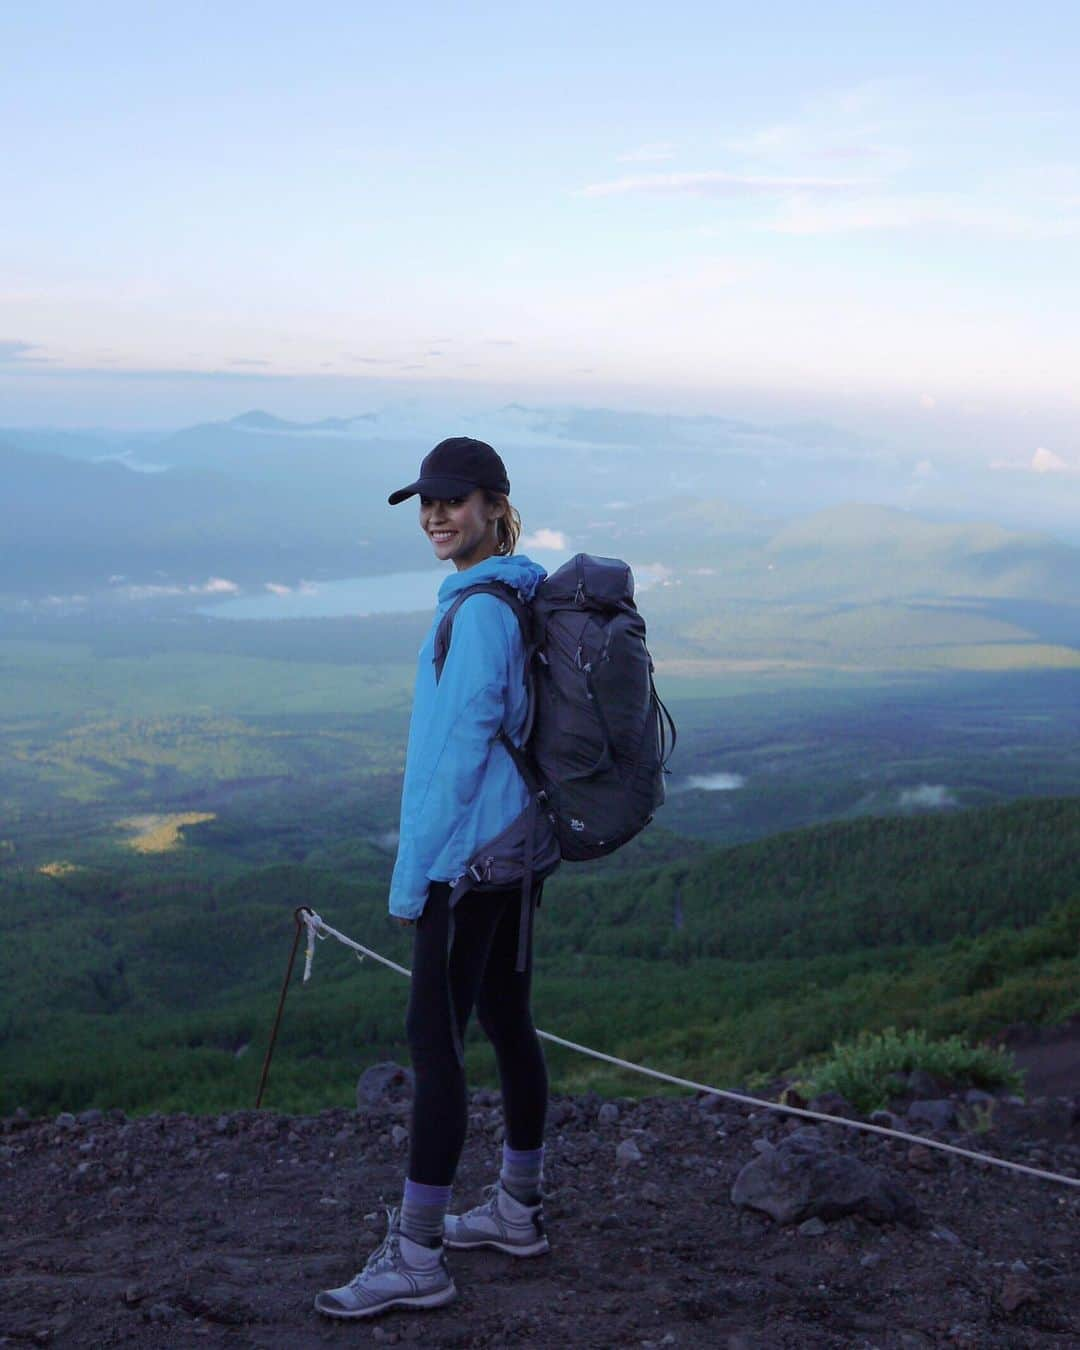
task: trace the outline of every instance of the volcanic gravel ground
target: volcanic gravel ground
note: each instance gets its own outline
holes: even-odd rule
[[[874,1224],[857,1217],[785,1227],[731,1203],[731,1184],[762,1138],[777,1142],[802,1122],[707,1101],[656,1099],[639,1103],[560,1098],[552,1101],[546,1186],[551,1256],[518,1261],[492,1251],[450,1254],[460,1297],[451,1307],[425,1313],[396,1311],[365,1322],[328,1322],[311,1309],[314,1292],[349,1279],[382,1236],[385,1204],[397,1204],[404,1167],[407,1103],[299,1117],[249,1112],[215,1118],[149,1117],[133,1120],[92,1111],[51,1121],[6,1120],[0,1144],[4,1196],[0,1226],[0,1344],[69,1347],[302,1347],[413,1343],[438,1347],[720,1347],[729,1350],[815,1350],[826,1347],[1079,1347],[1080,1343],[1080,1190],[950,1158],[937,1151],[826,1126],[830,1144],[879,1168],[913,1197],[924,1219],[916,1226]],[[1072,1100],[1049,1098],[1029,1104],[997,1102],[989,1130],[949,1138],[971,1147],[1076,1176],[1080,1166],[1080,1113]],[[493,1175],[502,1119],[494,1095],[476,1093],[456,1197],[460,1206],[474,1204]]]

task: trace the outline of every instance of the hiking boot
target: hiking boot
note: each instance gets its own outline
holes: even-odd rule
[[[534,1256],[547,1253],[550,1249],[544,1226],[542,1201],[532,1205],[522,1204],[499,1183],[486,1188],[490,1193],[487,1201],[461,1215],[446,1215],[444,1230],[444,1243],[447,1248],[459,1250],[487,1247],[519,1257]]]
[[[368,1260],[364,1268],[344,1286],[318,1293],[314,1301],[314,1309],[330,1317],[354,1319],[372,1316],[394,1307],[427,1308],[442,1306],[455,1299],[457,1291],[449,1272],[442,1248],[428,1249],[400,1234],[398,1211],[390,1211],[387,1235]]]

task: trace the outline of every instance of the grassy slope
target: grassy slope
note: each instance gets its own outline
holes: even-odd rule
[[[1076,865],[1080,800],[1069,798],[912,820],[884,819],[829,826],[674,862],[671,847],[660,848],[659,865],[563,874],[549,886],[539,928],[536,1010],[539,1024],[578,1041],[720,1084],[776,1071],[827,1048],[834,1038],[893,1024],[984,1035],[1015,1020],[1055,1020],[1080,1008],[1080,882]],[[193,842],[180,854],[52,879],[10,873],[2,888],[10,939],[0,955],[2,1110],[118,1105],[131,1109],[209,1110],[251,1103],[290,940],[294,905],[310,903],[335,926],[407,964],[409,939],[385,919],[385,858],[360,846],[338,871],[287,865],[250,871]],[[389,1054],[401,1059],[405,981],[321,943],[313,983],[292,993],[273,1075],[273,1104],[298,1108],[348,1101],[359,1068]],[[649,1088],[556,1050],[550,1058],[556,1084],[635,1092]],[[487,1048],[473,1041],[468,1052],[473,1078],[491,1079]]]

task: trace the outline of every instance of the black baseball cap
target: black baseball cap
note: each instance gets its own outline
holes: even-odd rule
[[[388,498],[389,504],[395,505],[416,494],[442,500],[465,496],[478,487],[509,495],[510,488],[508,476],[503,460],[488,443],[469,437],[455,437],[440,441],[421,462],[419,477],[415,482],[392,493]]]

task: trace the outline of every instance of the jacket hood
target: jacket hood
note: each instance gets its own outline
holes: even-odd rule
[[[525,598],[531,600],[539,584],[547,575],[545,569],[524,554],[514,554],[507,556],[494,555],[470,568],[454,572],[443,580],[438,593],[439,607],[448,605],[457,593],[466,587],[491,581],[500,581],[521,592]]]

